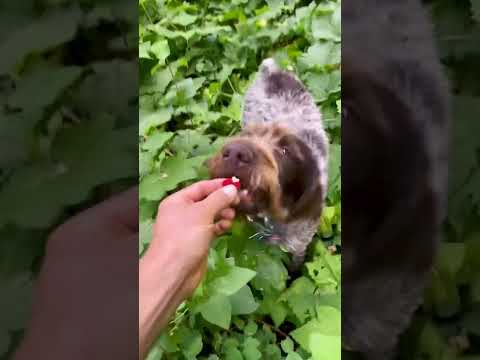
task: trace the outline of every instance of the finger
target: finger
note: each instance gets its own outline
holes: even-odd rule
[[[177,198],[186,200],[196,202],[203,200],[213,192],[222,187],[223,178],[218,178],[220,179],[206,180],[200,181],[193,184],[177,192],[174,196]]]
[[[227,219],[228,220],[232,220],[234,219],[236,214],[234,209],[232,208],[227,208],[220,211],[220,212],[217,217],[217,220]]]
[[[213,219],[219,212],[226,208],[230,207],[234,202],[237,196],[237,188],[233,185],[228,185],[216,190],[212,193],[199,204],[202,208],[202,211],[208,216]]]
[[[219,236],[223,234],[229,230],[232,226],[232,221],[230,220],[221,220],[215,224],[215,233],[218,237]]]

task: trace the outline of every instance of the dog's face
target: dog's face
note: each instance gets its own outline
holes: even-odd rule
[[[219,153],[206,162],[212,178],[237,176],[240,180],[242,187],[238,209],[245,214],[267,214],[277,221],[287,221],[301,217],[315,217],[320,215],[322,192],[317,164],[309,147],[286,126],[276,123],[255,123],[245,127],[239,135],[229,140],[223,147]]]

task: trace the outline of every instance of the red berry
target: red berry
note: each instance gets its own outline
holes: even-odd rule
[[[230,178],[226,179],[222,182],[222,186],[233,185],[239,190],[241,186],[240,184],[240,180],[235,177]]]

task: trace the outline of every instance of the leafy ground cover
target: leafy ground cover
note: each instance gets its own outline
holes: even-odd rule
[[[480,172],[479,168],[480,132],[478,119],[480,115],[480,75],[478,68],[480,57],[480,2],[476,0],[451,1],[445,0],[427,1],[433,17],[441,58],[450,79],[453,96],[452,155],[448,217],[445,222],[444,237],[430,287],[426,290],[425,303],[418,313],[412,326],[403,339],[402,350],[402,358],[406,360],[417,359],[445,360],[458,359],[471,360],[480,359],[480,205]]]
[[[195,2],[140,0],[139,54],[140,58],[140,115],[139,138],[140,180],[140,257],[148,245],[157,204],[169,193],[192,182],[207,177],[202,163],[219,148],[226,137],[236,133],[240,128],[243,96],[264,57],[274,56],[282,67],[295,71],[309,88],[322,112],[331,142],[330,176],[328,202],[301,276],[291,280],[286,269],[288,255],[278,248],[270,247],[251,237],[255,231],[241,219],[236,222],[231,232],[219,238],[209,255],[207,276],[192,298],[179,308],[169,327],[157,341],[149,355],[149,359],[220,359],[230,360],[285,359],[292,360],[307,359],[330,360],[340,359],[340,237],[341,233],[340,174],[340,1],[263,0],[203,1]]]

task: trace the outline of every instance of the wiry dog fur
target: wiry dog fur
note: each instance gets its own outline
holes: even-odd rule
[[[368,360],[388,360],[394,355],[399,335],[405,330],[415,309],[419,306],[433,261],[444,214],[448,157],[448,128],[449,112],[447,87],[435,49],[429,19],[418,0],[350,0],[342,4],[342,104],[343,108],[342,131],[342,229],[342,341],[345,348],[361,353]]]
[[[306,249],[316,231],[326,195],[327,183],[328,140],[323,129],[321,115],[311,95],[295,75],[281,70],[272,59],[267,59],[262,62],[257,77],[245,95],[242,131],[235,137],[229,140],[218,154],[207,163],[212,177],[221,177],[236,176],[240,178],[243,188],[248,189],[248,195],[242,196],[239,208],[243,213],[269,217],[273,225],[273,234],[269,237],[268,242],[283,246],[294,255],[292,268],[297,268],[303,261]],[[230,150],[235,151],[235,147],[243,149],[244,154],[239,155],[246,157],[247,163],[232,163]]]

